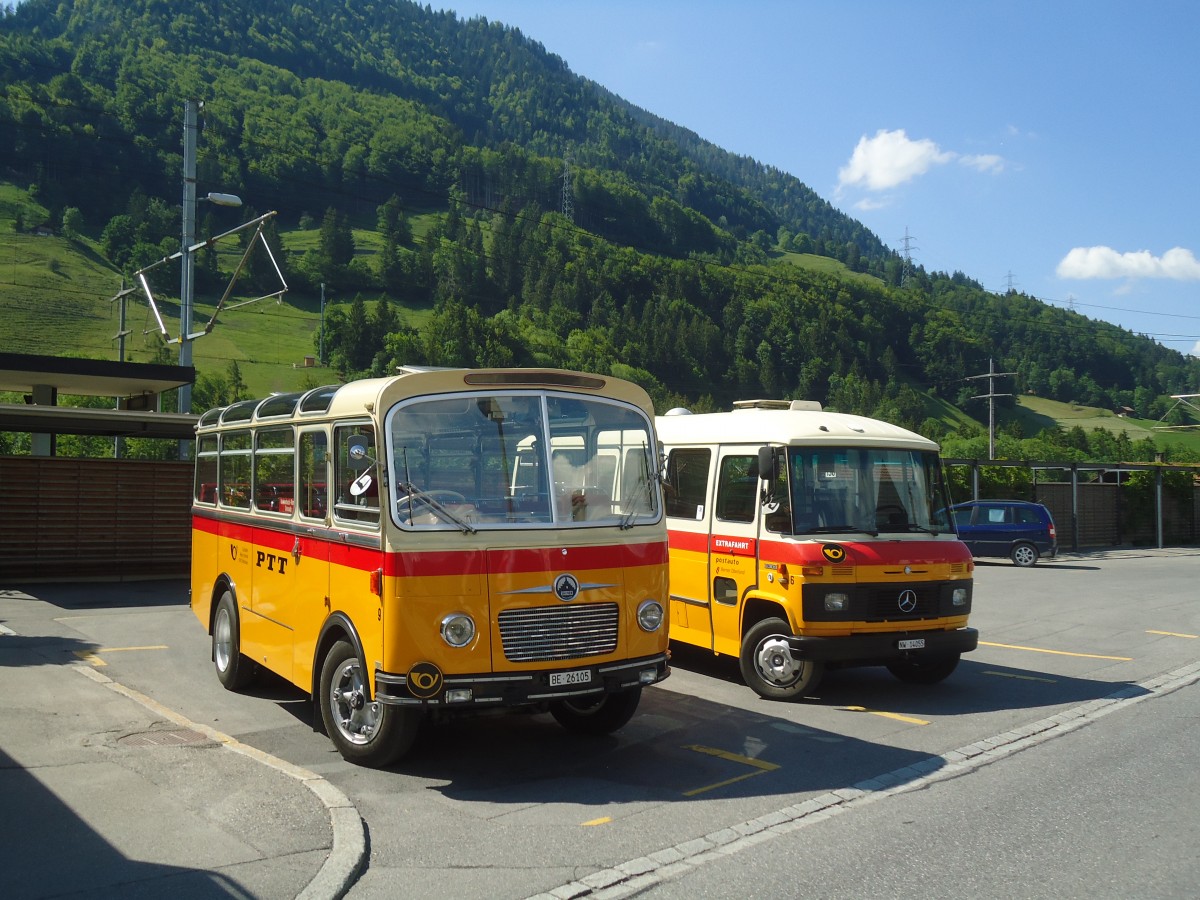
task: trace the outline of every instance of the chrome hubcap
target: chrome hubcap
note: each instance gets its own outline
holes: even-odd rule
[[[758,646],[755,656],[756,667],[764,680],[779,685],[785,685],[795,681],[800,676],[801,666],[793,658],[786,640],[778,636],[770,636],[763,640]]]
[[[378,729],[381,711],[379,703],[367,703],[365,686],[357,661],[347,660],[338,669],[334,675],[330,688],[330,708],[339,731],[346,740],[352,743],[362,745],[369,743],[374,737]]]

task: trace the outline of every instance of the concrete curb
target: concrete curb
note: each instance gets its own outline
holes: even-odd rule
[[[73,669],[95,682],[139,704],[154,713],[180,726],[197,732],[228,749],[276,770],[300,782],[317,796],[329,813],[332,832],[332,848],[322,867],[298,897],[304,900],[340,900],[356,881],[367,861],[367,850],[365,826],[354,805],[341,791],[321,776],[243,743],[206,725],[195,723],[147,696],[116,682],[87,665],[72,665]]]

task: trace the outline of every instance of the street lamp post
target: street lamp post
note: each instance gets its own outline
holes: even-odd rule
[[[194,297],[194,251],[196,224],[196,165],[199,101],[186,100],[184,117],[181,278],[180,290],[181,312],[179,363],[181,367],[193,367],[191,346]],[[204,199],[217,205],[235,207],[243,205],[239,196],[225,193],[209,193]],[[179,388],[179,413],[191,413],[192,382],[188,382]],[[180,441],[180,459],[188,458],[190,442]]]
[[[184,123],[181,273],[181,314],[179,362],[181,367],[192,367],[191,336],[193,305],[194,258],[191,248],[195,241],[196,215],[196,156],[199,101],[186,100]],[[179,393],[179,413],[190,413],[192,386],[190,382],[181,387]],[[185,456],[181,441],[181,459]]]

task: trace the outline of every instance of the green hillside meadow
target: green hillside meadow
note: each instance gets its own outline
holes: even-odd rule
[[[117,360],[118,351],[120,275],[100,257],[94,238],[85,234],[72,241],[54,234],[14,233],[14,220],[19,212],[27,226],[46,221],[47,212],[20,187],[0,181],[0,232],[4,237],[0,260],[0,303],[9,313],[0,320],[0,347],[17,352]],[[280,297],[225,310],[211,332],[193,342],[193,361],[200,374],[226,374],[235,360],[248,392],[256,396],[338,382],[338,373],[315,363],[321,319],[320,298],[289,291]],[[1012,410],[997,410],[998,428],[1015,419],[1028,437],[1054,425],[1125,432],[1132,441],[1151,438],[1157,446],[1200,451],[1200,430],[1162,430],[1155,421],[1115,415],[1112,411],[1020,395]],[[166,343],[145,295],[139,290],[126,297],[126,362],[176,362],[179,346]],[[952,431],[978,422],[962,410],[930,395],[926,414]],[[784,253],[790,264],[840,276],[867,279],[871,276],[848,272],[841,262],[810,254]],[[286,253],[299,254],[318,246],[318,230],[279,229]],[[179,333],[178,289],[155,298],[171,338]],[[193,327],[198,331],[212,316],[220,294],[197,296]],[[409,306],[393,301],[399,315],[410,325],[420,328],[431,316],[430,307]],[[358,256],[372,256],[378,246],[378,234],[367,229],[353,230]],[[233,270],[241,254],[232,244],[220,254],[222,272]],[[423,235],[436,216],[430,212],[412,219],[414,234]],[[26,302],[26,296],[53,296],[50,287],[59,286],[57,298],[39,306]],[[354,299],[326,292],[327,310]],[[251,298],[236,292],[229,306]],[[370,309],[374,299],[364,296]]]

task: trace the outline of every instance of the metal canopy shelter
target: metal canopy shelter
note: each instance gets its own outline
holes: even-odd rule
[[[195,371],[193,367],[0,353],[0,391],[25,393],[32,402],[21,404],[0,403],[0,431],[40,434],[77,434],[119,437],[149,437],[182,440],[191,440],[198,415],[158,412],[151,409],[102,409],[56,406],[58,394],[113,397],[125,400],[126,406],[144,404],[160,393],[194,383]]]

